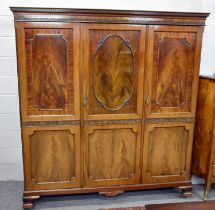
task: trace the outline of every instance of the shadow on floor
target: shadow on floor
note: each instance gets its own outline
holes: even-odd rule
[[[91,194],[72,195],[62,196],[52,196],[42,197],[34,203],[36,204],[34,210],[44,209],[47,210],[92,210],[104,208],[117,208],[122,207],[143,206],[146,204],[173,203],[182,202],[201,201],[204,189],[203,185],[193,185],[193,198],[180,198],[180,191],[175,188],[162,189],[156,190],[150,190],[134,191],[126,192],[122,194],[115,197],[108,197],[102,196],[97,193]],[[9,181],[5,182],[0,182],[0,210],[18,210],[22,209],[22,199],[21,201],[23,186],[23,182],[13,181]],[[209,194],[209,200],[215,200],[215,185],[213,185],[211,190]]]

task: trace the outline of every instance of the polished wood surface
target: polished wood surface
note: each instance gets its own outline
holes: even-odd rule
[[[14,14],[16,33],[21,118],[25,185],[24,194],[24,208],[29,208],[33,206],[33,201],[44,195],[52,195],[99,192],[101,195],[112,196],[122,193],[126,190],[135,190],[168,187],[180,187],[183,197],[191,196],[190,168],[193,132],[194,125],[202,33],[207,13],[191,13],[105,10],[57,9],[53,8],[11,8]]]
[[[215,77],[200,77],[199,88],[198,98],[197,105],[197,119],[195,128],[194,143],[193,155],[192,168],[192,172],[196,175],[201,177],[205,179],[205,199],[207,199],[208,194],[211,184],[215,179],[215,121],[215,103],[214,105],[215,97]]]
[[[175,203],[155,204],[150,204],[143,206],[129,207],[121,208],[117,208],[99,209],[102,210],[194,210],[192,209],[199,210],[214,210],[215,202],[215,201],[209,201],[207,202],[193,202]]]
[[[58,22],[69,23],[73,22],[86,23],[108,23],[115,24],[119,23],[126,24],[149,25],[159,24],[160,25],[179,25],[183,26],[187,25],[196,26],[205,26],[205,20],[209,13],[202,13],[180,12],[158,11],[124,10],[118,10],[96,9],[85,9],[63,8],[53,8],[19,7],[10,7],[14,14],[14,20],[17,22],[30,22],[28,21],[37,22]]]
[[[19,71],[18,73],[20,77],[20,94],[22,98],[21,102],[22,116],[23,121],[59,120],[75,119],[80,120],[80,91],[74,91],[74,89],[79,87],[79,64],[77,60],[79,56],[80,50],[79,31],[81,27],[76,24],[72,25],[68,28],[58,28],[59,26],[45,24],[42,28],[39,24],[35,24],[32,26],[23,26],[20,22],[17,26],[17,39],[20,39],[18,50],[26,55],[20,58],[20,69],[25,69],[25,71]]]
[[[142,90],[144,85],[143,78],[144,71],[145,33],[145,26],[121,25],[116,24],[112,25],[108,24],[85,24],[82,26],[83,30],[83,46],[85,46],[85,50],[83,52],[83,70],[84,68],[83,76],[83,96],[84,104],[83,108],[84,119],[96,120],[105,119],[140,119],[142,116],[143,94]],[[121,51],[118,55],[116,54],[117,50]],[[116,44],[121,42],[121,46]],[[105,51],[101,48],[105,47]]]
[[[132,94],[133,86],[134,62],[132,49],[124,39],[118,36],[114,35],[112,36],[108,36],[103,39],[97,49],[95,53],[94,62],[94,92],[97,99],[106,109],[111,110],[119,110],[128,101]]]
[[[158,204],[150,204],[143,206],[129,207],[123,208],[99,209],[102,210],[194,210],[192,209],[199,210],[214,210],[215,202],[215,201],[210,201],[206,202],[192,202],[176,203]]]
[[[210,201],[206,202],[187,202],[183,203],[165,204],[157,204],[147,205],[145,206],[146,210],[195,210],[214,210],[215,208],[215,201]],[[133,210],[132,207],[131,210]]]
[[[29,138],[30,143],[31,161],[31,169],[32,179],[36,181],[37,183],[65,181],[70,181],[75,175],[75,145],[74,134],[71,135],[69,131],[35,131]]]
[[[108,209],[110,208],[106,209],[99,209],[102,210],[146,210],[146,209],[143,205],[142,207],[140,206],[136,206],[138,207],[133,207],[119,208],[112,208]]]
[[[32,94],[34,99],[34,107],[40,110],[58,110],[62,109],[66,106],[68,106],[68,101],[66,93],[66,81],[67,71],[66,61],[67,57],[66,52],[66,46],[65,41],[61,36],[57,35],[53,36],[49,35],[46,36],[42,35],[34,35],[35,38],[29,40],[31,43],[30,48],[32,48],[32,67],[33,73],[31,72],[32,79],[29,83],[33,82],[32,86],[33,92]],[[45,68],[48,71],[44,71]]]
[[[202,30],[204,28],[198,27],[187,27],[167,26],[150,26],[149,31],[147,53],[147,66],[148,74],[146,74],[146,78],[147,86],[145,99],[148,106],[146,108],[146,117],[149,118],[172,117],[194,117],[195,115],[196,91],[198,83],[198,73],[199,63],[194,62],[199,60],[201,43],[197,40],[201,40]]]
[[[24,170],[25,174],[25,190],[55,189],[67,188],[76,187],[80,187],[81,185],[80,148],[80,130],[79,126],[61,126],[59,127],[29,127],[23,128],[23,142],[24,156],[25,166]]]
[[[179,180],[183,181],[190,179],[190,167],[192,147],[193,129],[193,124],[191,123],[183,124],[185,123],[164,123],[160,124],[149,124],[145,126],[144,136],[143,165],[143,183],[156,183],[169,182]]]
[[[93,126],[84,128],[85,149],[84,153],[85,155],[85,162],[84,169],[86,185],[87,187],[96,186],[108,186],[115,185],[136,184],[140,183],[140,162],[141,154],[140,156],[141,134],[141,125],[107,125],[105,126]]]

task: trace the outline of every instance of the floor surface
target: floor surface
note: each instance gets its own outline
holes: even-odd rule
[[[43,197],[36,201],[35,204],[34,210],[44,209],[45,210],[94,210],[108,208],[132,207],[139,206],[144,206],[144,204],[174,203],[181,202],[201,201],[204,189],[203,185],[193,185],[193,197],[188,199],[180,198],[180,190],[173,188],[169,189],[155,190],[150,190],[134,191],[126,192],[122,194],[115,197],[108,197],[102,196],[97,193],[93,194],[72,195],[66,196],[57,196]],[[22,210],[22,200],[21,200],[23,188],[23,182],[9,181],[7,182],[0,182],[0,210]],[[209,194],[209,200],[215,200],[215,185],[213,185],[211,190]]]

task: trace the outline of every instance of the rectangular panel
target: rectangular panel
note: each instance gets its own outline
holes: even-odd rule
[[[85,184],[87,187],[96,186],[107,186],[116,185],[135,184],[139,183],[140,175],[140,149],[141,125],[105,125],[101,126],[84,127],[84,154],[85,156],[84,161],[84,172]]]
[[[143,183],[158,183],[167,182],[188,181],[190,177],[190,171],[191,155],[192,147],[193,129],[194,125],[191,123],[184,124],[182,123],[161,123],[159,124],[149,124],[145,125],[143,161]]]
[[[80,119],[79,91],[73,91],[75,90],[79,90],[79,62],[77,58],[80,56],[80,27],[76,24],[64,25],[60,28],[54,24],[35,24],[28,24],[17,31],[17,38],[22,40],[18,43],[19,65],[19,78],[20,82],[21,104],[23,121],[52,120],[67,120]]]
[[[162,26],[150,26],[148,31],[147,66],[145,98],[146,106],[146,118],[173,117],[194,117],[195,113],[197,90],[198,80],[199,64],[201,44],[201,39],[203,28],[201,27],[192,27]]]
[[[24,157],[26,186],[27,190],[52,189],[61,188],[65,188],[80,187],[81,183],[80,178],[80,163],[81,165],[80,156],[80,128],[75,126],[64,126],[60,127],[41,127],[23,128],[23,137]]]
[[[83,79],[84,83],[83,94],[84,118],[87,119],[128,119],[141,118],[142,113],[143,81],[144,61],[145,39],[145,26],[118,25],[90,24],[84,24],[82,29],[83,35],[82,39],[84,71]]]

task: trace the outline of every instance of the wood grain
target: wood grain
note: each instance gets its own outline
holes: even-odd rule
[[[181,187],[184,196],[191,195],[190,167],[193,131],[193,122],[195,122],[195,115],[202,34],[207,13],[180,13],[137,11],[92,10],[43,8],[12,8],[15,20],[20,101],[25,186],[24,191],[24,207],[33,207],[32,201],[40,196],[51,195],[99,192],[108,195],[115,195],[127,190],[149,189],[167,187]],[[214,166],[211,174],[215,174]]]
[[[23,22],[52,22],[69,23],[73,22],[86,23],[103,23],[114,24],[121,23],[125,24],[154,25],[179,25],[184,26],[188,25],[197,26],[205,26],[205,20],[209,13],[201,13],[181,12],[157,11],[153,11],[117,10],[91,9],[58,8],[40,8],[18,7],[10,7],[11,11],[13,11],[15,21],[18,22],[22,21]]]
[[[127,25],[85,24],[83,27],[83,46],[85,46],[83,54],[83,66],[84,71],[83,86],[83,96],[88,98],[88,102],[84,109],[84,119],[98,120],[101,119],[137,119],[142,117],[143,91],[141,91],[143,87],[143,82],[145,39],[145,27],[140,27]],[[106,40],[103,45],[106,50],[102,50],[100,55],[99,53],[100,60],[96,60],[95,56],[104,40]],[[123,53],[118,54],[117,61],[114,52],[120,49],[115,48],[121,46],[123,50],[126,50],[126,55]],[[108,37],[121,37],[114,39],[118,42],[112,42],[113,38],[104,39]],[[100,72],[106,72],[102,79],[98,78],[103,74]],[[95,68],[97,64],[102,65],[98,68]],[[110,105],[115,106],[111,109]],[[122,42],[122,46],[118,44]],[[95,98],[100,98],[99,101]],[[101,102],[105,103],[102,106]]]
[[[80,130],[78,126],[62,126],[58,127],[41,127],[23,128],[23,134],[25,170],[25,189],[52,189],[63,188],[80,187],[80,180],[81,176],[80,171]]]
[[[165,37],[165,34],[160,41],[159,46],[158,55],[159,55],[157,67],[157,79],[158,81],[156,95],[156,105],[163,107],[177,107],[181,106],[185,103],[186,95],[187,81],[188,71],[188,61],[190,52],[190,44],[186,38],[181,38]],[[152,107],[153,112],[157,111],[156,107]]]
[[[118,36],[114,35],[112,36],[108,36],[104,38],[99,46],[96,51],[94,61],[94,89],[95,95],[97,99],[103,106],[105,108],[111,111],[118,110],[124,106],[126,102],[130,99],[132,93],[133,87],[133,80],[134,68],[133,53],[132,49],[125,40]]]
[[[194,127],[193,123],[189,123],[185,124],[181,123],[163,123],[161,124],[147,124],[145,128],[144,138],[143,175],[143,183],[164,182],[168,181],[181,180],[186,180],[190,175],[191,153],[192,149],[193,127]]]
[[[165,127],[157,128],[155,127],[149,134],[149,145],[148,150],[149,152],[147,172],[152,176],[160,176],[177,175],[181,175],[185,169],[186,163],[187,144],[188,136],[188,131],[183,127]]]
[[[32,179],[38,183],[51,182],[70,181],[75,175],[75,141],[74,134],[71,134],[70,131],[48,131],[42,130],[44,131],[35,131],[29,138],[30,144],[31,164],[32,168],[31,169]]]
[[[140,162],[140,125],[110,125],[106,126],[92,126],[89,128],[85,128],[84,132],[85,148],[85,176],[86,186],[101,186],[127,184],[134,184],[139,182],[140,171],[138,170]]]
[[[101,179],[113,179],[128,178],[132,174],[134,174],[135,156],[135,149],[136,145],[132,144],[135,140],[135,133],[130,129],[122,129],[108,130],[102,129],[104,130],[95,130],[94,133],[89,136],[89,176],[96,180]]]
[[[207,202],[186,202],[182,203],[164,204],[160,204],[146,205],[146,210],[194,210],[192,209],[199,210],[214,210],[215,202],[215,201],[209,201]]]
[[[197,118],[195,127],[194,144],[192,163],[192,173],[205,179],[205,199],[207,199],[209,189],[210,189],[212,181],[215,180],[215,140],[215,107],[214,103],[215,99],[215,78],[200,77],[199,88],[198,98],[197,103]]]
[[[23,56],[19,60],[20,65],[18,74],[20,82],[21,96],[22,121],[57,120],[69,120],[80,119],[80,93],[73,90],[79,87],[79,62],[74,58],[79,57],[80,50],[79,29],[78,24],[70,25],[70,28],[58,28],[59,26],[45,24],[41,27],[40,23],[28,24],[24,26],[21,23],[16,25],[17,29],[17,39],[21,40],[17,44],[18,49]]]
[[[33,84],[32,93],[34,100],[34,107],[36,107],[40,110],[62,110],[66,106],[68,106],[67,89],[67,77],[68,73],[67,64],[67,55],[66,42],[61,35],[44,35],[36,34],[32,40],[31,38],[32,56],[32,79]]]
[[[26,39],[25,41],[26,45],[27,57],[27,66],[28,106],[28,115],[37,115],[70,114],[74,114],[74,90],[70,88],[73,86],[74,76],[73,63],[73,59],[68,59],[68,57],[73,57],[73,31],[68,29],[64,30],[51,29],[47,30],[43,29],[25,29],[25,35]],[[67,51],[68,46],[70,50]]]
[[[102,209],[98,209],[101,210],[146,210],[146,208],[144,206],[140,207],[142,206],[138,206],[136,207],[132,207],[118,208],[114,208]]]
[[[181,28],[176,26],[150,26],[149,31],[147,53],[148,58],[147,61],[147,67],[148,73],[145,78],[146,87],[145,96],[147,106],[146,107],[146,118],[175,117],[191,117],[195,116],[196,101],[198,81],[199,61],[201,43],[200,42],[202,34],[202,28],[192,27],[185,27]]]

